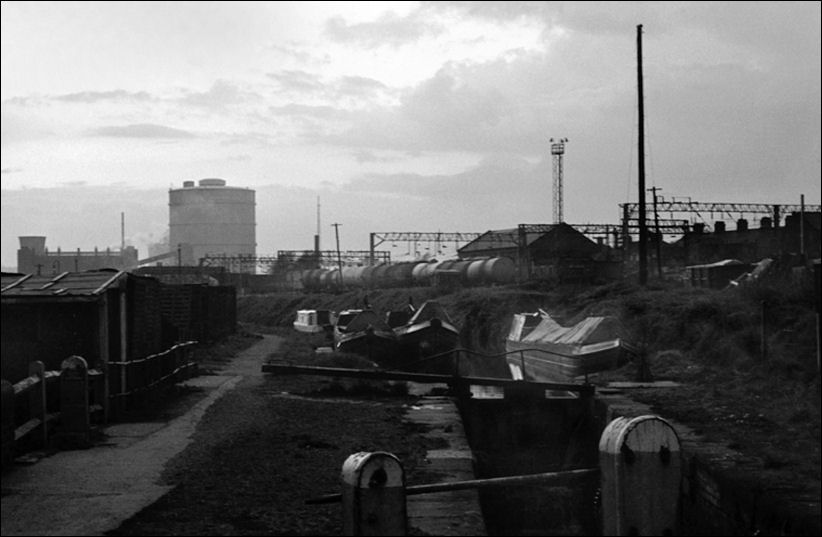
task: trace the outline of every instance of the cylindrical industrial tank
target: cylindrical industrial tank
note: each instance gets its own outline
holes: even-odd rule
[[[466,268],[466,281],[471,285],[480,285],[484,283],[485,275],[482,268],[487,259],[477,259],[471,261]]]
[[[452,260],[447,260],[443,261],[437,266],[435,270],[449,270],[453,268],[454,264],[455,264],[460,261],[457,259],[450,259]],[[432,273],[433,275],[433,270]]]
[[[372,265],[370,266],[366,266],[363,271],[361,275],[362,282],[364,287],[368,288],[373,287],[373,273],[375,269],[378,265]]]
[[[299,290],[304,288],[303,279],[303,271],[299,270],[287,270],[284,274],[283,280],[286,289],[293,290]]]
[[[460,272],[460,277],[463,282],[467,282],[467,270],[470,265],[474,260],[461,260],[454,263],[450,268],[452,270],[456,270]]]
[[[305,288],[311,290],[315,290],[319,288],[321,275],[325,272],[324,269],[311,269],[303,271],[302,281]]]
[[[516,266],[513,260],[507,257],[497,257],[486,260],[482,265],[483,279],[486,283],[501,284],[516,282]]]
[[[228,187],[223,179],[210,178],[200,180],[198,186],[188,186],[192,182],[186,181],[183,188],[169,190],[169,248],[176,249],[180,243],[192,247],[182,249],[186,254],[182,264],[197,265],[200,259],[209,255],[228,256],[256,256],[255,213],[255,191],[247,188]],[[251,263],[249,270],[254,270]]]
[[[418,262],[413,268],[411,276],[414,284],[417,285],[421,285],[425,283],[425,277],[426,269],[431,265],[435,263],[427,262]]]
[[[760,221],[760,228],[764,229],[768,229],[772,227],[772,219],[769,217],[762,217]]]
[[[435,271],[443,267],[443,265],[448,261],[439,261],[430,263],[426,266],[422,275],[426,284],[430,283]]]
[[[327,269],[321,276],[320,279],[320,285],[323,289],[327,289],[334,288],[339,286],[339,274],[340,274],[338,269],[328,271]]]
[[[742,218],[737,220],[737,231],[746,231],[748,228],[748,223],[747,219]]]
[[[370,287],[386,287],[388,283],[386,273],[391,265],[388,263],[382,263],[377,265],[371,273]]]
[[[343,267],[342,272],[343,285],[350,287],[363,287],[364,283],[362,277],[364,271],[366,267],[360,266],[351,266],[349,267]]]
[[[385,273],[388,281],[387,285],[391,287],[402,287],[411,285],[412,281],[412,272],[416,263],[410,262],[402,262],[390,266]]]
[[[717,233],[722,233],[726,231],[725,222],[723,221],[716,221],[714,225],[714,232]]]

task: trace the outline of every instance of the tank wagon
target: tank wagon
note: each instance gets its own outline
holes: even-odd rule
[[[285,276],[290,280],[300,280],[305,291],[333,291],[339,289],[341,279],[344,288],[359,289],[391,288],[435,285],[438,274],[458,275],[459,283],[465,286],[485,286],[511,283],[516,280],[516,267],[513,261],[507,257],[484,258],[423,262],[382,263],[371,266],[351,266],[340,269],[317,269],[294,271]]]

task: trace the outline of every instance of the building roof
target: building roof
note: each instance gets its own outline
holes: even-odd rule
[[[2,274],[2,288],[0,292],[1,298],[22,297],[82,297],[91,298],[99,295],[112,286],[127,273],[123,271],[109,270],[100,270],[81,272],[67,272],[54,276],[26,275],[7,273]]]
[[[510,249],[515,249],[519,247],[520,228],[522,228],[525,239],[525,247],[530,247],[537,241],[545,237],[549,240],[562,240],[554,238],[568,236],[569,233],[581,236],[593,244],[585,235],[568,224],[564,223],[557,224],[523,225],[517,228],[513,228],[487,231],[471,242],[458,249],[459,255],[466,255],[488,251]]]
[[[487,231],[475,239],[458,250],[460,254],[467,254],[476,251],[507,249],[513,249],[518,248],[519,232],[519,228],[508,228],[510,229],[491,230]],[[529,245],[546,233],[543,231],[538,232],[525,232],[526,245]]]

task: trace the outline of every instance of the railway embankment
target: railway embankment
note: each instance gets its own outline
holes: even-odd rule
[[[815,321],[812,289],[801,282],[783,280],[748,288],[722,291],[689,288],[676,284],[655,284],[642,289],[628,283],[586,288],[541,288],[537,285],[460,289],[443,295],[430,288],[359,291],[334,294],[290,294],[240,297],[240,320],[288,328],[297,309],[325,308],[339,310],[368,304],[379,312],[436,298],[461,328],[462,346],[491,354],[502,351],[512,313],[545,309],[568,324],[588,315],[614,315],[623,324],[626,338],[643,348],[644,361],[629,364],[620,370],[589,378],[599,389],[597,420],[589,436],[595,437],[611,417],[649,412],[672,422],[682,439],[684,457],[683,522],[699,532],[776,532],[799,535],[819,534],[820,518],[820,381],[815,359]],[[669,380],[620,390],[611,387],[618,381],[640,380]],[[486,374],[507,375],[503,363],[488,361]],[[506,464],[517,464],[513,456]]]

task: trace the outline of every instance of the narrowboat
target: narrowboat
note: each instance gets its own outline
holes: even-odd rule
[[[334,327],[335,350],[342,352],[348,352],[362,355],[377,363],[391,362],[397,352],[397,337],[388,325],[372,309],[351,309],[340,312]]]
[[[408,321],[393,328],[396,335],[404,364],[402,368],[412,370],[448,374],[452,373],[453,365],[452,351],[458,346],[460,338],[459,330],[454,324],[447,312],[440,303],[434,300],[428,300],[406,320]]]
[[[567,327],[561,325],[543,310],[537,313],[523,313],[515,314],[506,342],[506,361],[513,379],[562,383],[575,381],[590,374],[619,367],[627,362],[629,358],[637,353],[637,349],[620,338],[621,331],[618,322],[612,317],[593,316],[585,318],[573,326]]]
[[[333,328],[336,320],[334,311],[323,309],[308,309],[304,310],[298,310],[296,318],[292,326],[298,331],[308,333],[313,333],[330,332]]]

